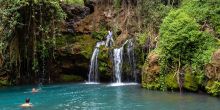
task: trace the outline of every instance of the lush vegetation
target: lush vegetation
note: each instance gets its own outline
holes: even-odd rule
[[[5,70],[7,75],[10,76],[8,81],[11,83],[15,83],[15,81],[19,81],[20,83],[24,83],[25,79],[29,79],[29,81],[38,77],[46,71],[44,67],[48,61],[49,57],[53,56],[53,52],[55,48],[56,41],[55,39],[58,34],[59,36],[59,31],[61,23],[65,19],[65,14],[61,8],[58,0],[52,0],[54,1],[48,0],[0,0],[1,8],[0,12],[2,16],[1,17],[1,29],[2,27],[1,36],[1,40],[0,38],[1,46],[0,50],[3,58],[3,63],[1,68]],[[44,65],[43,67],[39,65]]]
[[[67,4],[76,5],[80,5],[81,7],[84,3],[84,0],[60,0],[63,2]]]
[[[206,71],[207,65],[211,65],[217,72],[219,67],[211,63],[214,52],[219,49],[220,43],[219,39],[220,37],[220,0],[105,0],[107,1],[97,0],[95,4],[89,0],[0,0],[0,14],[2,15],[0,18],[0,86],[5,85],[22,84],[32,82],[49,82],[50,76],[58,71],[60,80],[68,82],[71,81],[81,81],[88,76],[85,74],[81,75],[81,72],[86,73],[91,55],[96,42],[104,40],[108,30],[113,30],[115,42],[115,47],[119,47],[125,41],[131,38],[135,38],[135,50],[137,58],[137,68],[139,73],[142,67],[142,86],[148,89],[169,90],[184,90],[195,91],[202,90],[215,96],[220,96],[219,85],[219,78],[208,77]],[[112,48],[100,47],[100,53],[98,57],[99,70],[101,79],[103,82],[112,80],[112,74],[113,65],[111,61]],[[55,64],[53,68],[57,69],[53,74],[48,70],[53,70],[50,64]],[[123,68],[125,72],[129,72],[125,64]],[[75,73],[71,73],[74,69]],[[94,6],[97,6],[95,11]]]
[[[159,84],[158,89],[164,90],[176,88],[178,83],[180,88],[183,88],[192,91],[197,91],[199,87],[204,87],[207,83],[206,81],[207,79],[205,75],[205,68],[207,64],[211,62],[212,55],[219,47],[219,21],[217,20],[220,16],[219,13],[219,9],[220,5],[218,0],[206,1],[197,1],[183,0],[180,8],[175,8],[170,11],[168,15],[164,18],[162,23],[159,28],[159,37],[158,48],[156,48],[156,52],[160,57],[159,63],[160,67],[160,72],[159,79],[149,83],[148,88],[151,84],[155,85],[155,82]],[[206,90],[210,93],[214,95],[219,95],[218,89],[218,81],[214,81],[216,82],[213,84],[208,83]],[[171,79],[178,80],[175,84]]]

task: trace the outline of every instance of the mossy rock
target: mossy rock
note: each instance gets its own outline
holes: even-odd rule
[[[90,59],[91,56],[95,45],[96,44],[96,40],[92,38],[92,37],[88,35],[76,36],[65,35],[59,38],[57,38],[57,46],[61,48],[58,49],[61,50],[63,55],[65,54],[66,55],[75,55],[80,54],[78,55],[83,55],[85,58]]]
[[[5,86],[6,86],[10,85],[8,81],[9,80],[1,79],[0,80],[0,87]]]
[[[165,82],[167,89],[173,90],[177,90],[179,87],[176,77],[175,78],[174,73],[170,73],[171,74],[167,74],[165,77]]]
[[[198,86],[197,82],[196,82],[193,74],[188,71],[186,71],[185,74],[184,79],[184,83],[183,87],[188,90],[191,91],[197,91],[198,90]]]
[[[74,43],[76,39],[76,36],[69,34],[64,34],[58,37],[56,37],[56,46],[59,47],[65,46],[69,44]]]
[[[90,59],[91,56],[95,45],[96,44],[96,40],[92,38],[92,37],[88,35],[84,35],[83,37],[77,38],[77,43],[74,45],[78,45],[78,49],[80,49],[80,54],[81,54],[85,57],[89,59]]]
[[[159,82],[160,73],[158,72],[160,72],[159,59],[159,55],[157,53],[153,52],[151,52],[148,56],[146,61],[145,62],[144,66],[142,68],[142,85],[144,88],[151,89],[159,89],[161,86]]]
[[[60,80],[63,82],[78,82],[83,81],[83,78],[81,76],[73,75],[62,74],[60,77]]]
[[[208,93],[214,96],[220,96],[220,82],[219,81],[215,81],[209,80],[207,83],[207,84],[205,88],[207,92]]]
[[[111,81],[112,75],[113,65],[110,58],[110,53],[111,49],[106,48],[103,46],[100,47],[100,52],[98,58],[98,65],[99,65],[98,69],[100,74],[100,78],[102,82],[106,82],[107,80],[107,82]]]

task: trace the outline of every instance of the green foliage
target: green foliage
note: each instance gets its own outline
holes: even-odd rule
[[[98,70],[100,74],[100,77],[105,78],[107,80],[109,80],[112,76],[111,77],[112,73],[112,67],[113,67],[112,63],[110,59],[109,52],[112,50],[108,48],[106,48],[103,46],[100,47],[100,52],[98,56]]]
[[[167,89],[167,87],[165,79],[165,74],[166,76],[165,72],[160,72],[159,78],[160,90],[162,91],[166,91]]]
[[[214,31],[218,33],[220,36],[220,21],[219,23],[220,15],[220,1],[218,0],[185,0],[183,4],[184,4],[182,10],[186,11],[188,14],[196,19],[196,21],[202,25],[205,23],[207,23],[209,26],[209,28],[214,28]]]
[[[194,76],[196,82],[199,86],[203,86],[204,81],[205,77],[205,74],[203,70],[198,70],[198,69],[194,72],[193,73],[195,74],[195,78]]]
[[[116,9],[120,9],[121,7],[121,0],[114,0],[114,6]]]
[[[161,87],[160,82],[159,84],[159,79],[157,78],[156,77],[155,81],[147,83],[142,83],[142,86],[147,89],[156,90],[160,89]]]
[[[12,71],[9,76],[30,77],[32,73],[39,72],[40,64],[39,63],[42,58],[46,62],[50,58],[54,57],[50,57],[53,53],[52,51],[55,46],[55,39],[59,32],[60,32],[59,28],[61,23],[66,16],[62,9],[60,5],[60,0],[0,0],[0,14],[3,16],[0,16],[0,27],[4,29],[0,31],[0,50],[5,59],[4,63],[5,63],[3,68],[7,69]],[[25,61],[28,64],[24,64]]]
[[[83,6],[84,4],[84,0],[63,0],[64,3],[74,5],[78,5]]]
[[[213,51],[215,50],[217,46],[217,42],[212,35],[206,32],[204,32],[200,31],[199,25],[197,24],[196,20],[191,17],[185,12],[181,10],[176,10],[178,11],[171,11],[171,12],[164,20],[163,24],[161,25],[160,32],[160,36],[159,47],[161,59],[161,64],[162,66],[171,65],[176,65],[180,62],[181,66],[188,65],[193,65],[193,67],[200,67],[209,62]]]
[[[165,82],[167,89],[176,90],[179,88],[179,87],[176,77],[175,78],[173,73],[169,73],[171,74],[167,74],[165,77]]]
[[[157,32],[159,29],[159,27],[162,22],[162,20],[168,13],[172,7],[168,6],[166,6],[163,4],[162,4],[161,0],[142,0],[140,3],[141,6],[140,11],[140,16],[142,16],[143,20],[144,27],[152,29],[155,29]]]
[[[197,91],[198,89],[198,85],[196,81],[195,80],[194,75],[192,75],[192,72],[191,74],[188,70],[184,75],[185,75],[184,80],[184,88],[191,91]]]
[[[96,39],[100,41],[101,40],[102,40],[106,37],[108,32],[106,31],[108,30],[103,30],[96,32],[97,31],[92,32],[91,36]]]
[[[203,27],[203,23],[206,23],[212,27],[218,27],[218,23],[213,23],[214,19],[220,16],[215,12],[219,6],[212,3],[217,3],[212,1],[212,2],[198,1],[189,1],[188,3],[184,2],[184,5],[179,9],[175,10],[171,10],[167,17],[163,21],[160,28],[160,36],[159,45],[157,50],[160,56],[160,62],[161,70],[160,77],[168,76],[163,74],[166,74],[175,68],[179,68],[179,69],[184,67],[191,66],[193,70],[191,74],[188,70],[185,74],[185,78],[184,87],[185,88],[191,91],[197,91],[198,85],[202,86],[205,76],[203,70],[204,66],[211,60],[212,53],[219,47],[218,41],[213,33],[214,32],[209,31]],[[173,84],[168,83],[172,86]],[[211,11],[216,10],[213,12]],[[164,78],[159,78],[162,79]],[[165,80],[167,83],[166,79]],[[169,89],[169,84],[168,87]]]
[[[56,37],[55,41],[56,39],[56,45],[57,47],[61,47],[66,46],[75,42],[77,42],[77,41],[80,37],[84,37],[82,36],[75,36],[68,34],[63,34],[60,36]]]
[[[146,42],[148,35],[147,33],[139,33],[137,36],[137,41],[140,46],[144,46]]]
[[[205,88],[209,94],[213,95],[214,96],[220,96],[220,82],[218,81],[208,81],[208,82]]]

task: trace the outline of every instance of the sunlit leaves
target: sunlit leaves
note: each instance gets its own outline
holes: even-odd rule
[[[216,49],[217,45],[217,41],[215,40],[213,35],[209,33],[201,31],[200,26],[195,19],[188,14],[188,13],[181,9],[177,10],[175,10],[171,11],[169,15],[165,18],[160,28],[160,35],[159,48],[162,62],[161,65],[172,65],[177,66],[180,61],[182,66],[186,65],[190,65],[192,64],[198,66],[196,67],[200,67],[209,62],[211,57],[212,52]]]

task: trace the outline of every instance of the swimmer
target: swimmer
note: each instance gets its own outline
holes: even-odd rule
[[[40,92],[39,91],[39,89],[33,88],[32,89],[32,93]]]
[[[31,108],[33,106],[30,102],[30,98],[26,98],[25,103],[20,105],[22,108]]]

